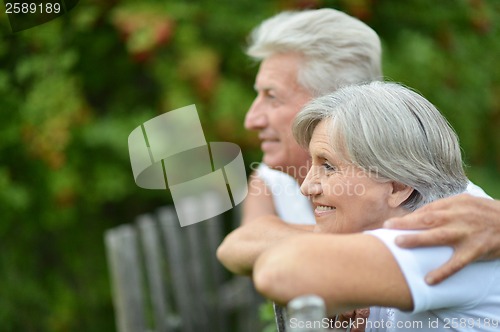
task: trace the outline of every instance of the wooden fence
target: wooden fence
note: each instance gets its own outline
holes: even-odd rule
[[[256,332],[262,329],[257,310],[262,298],[254,291],[250,278],[234,276],[228,273],[216,259],[215,253],[227,230],[236,227],[239,222],[237,215],[228,221],[231,225],[220,216],[192,225],[181,228],[173,207],[161,207],[155,213],[138,216],[134,223],[122,225],[109,230],[104,234],[111,280],[117,332],[216,331]],[[194,209],[213,208],[218,203],[209,196],[201,199],[192,199],[189,203]]]

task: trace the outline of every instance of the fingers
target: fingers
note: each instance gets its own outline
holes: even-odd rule
[[[435,227],[440,226],[447,223],[451,216],[449,211],[437,211],[425,209],[421,209],[402,217],[398,218],[393,218],[386,221],[383,226],[385,228],[405,230],[414,230],[427,229]]]
[[[451,259],[439,268],[428,273],[425,278],[426,283],[430,285],[435,285],[441,282],[450,276],[454,274],[459,271],[468,264],[477,258],[477,252],[457,250],[453,255]]]
[[[440,246],[446,245],[454,247],[454,253],[450,260],[437,269],[428,273],[425,278],[426,283],[430,285],[435,285],[462,269],[466,265],[476,259],[480,254],[480,246],[474,244],[467,240],[467,232],[458,228],[445,228],[441,227],[414,234],[401,235],[395,238],[395,242],[399,247],[406,248]],[[463,249],[467,246],[467,250]]]
[[[438,268],[430,272],[426,275],[425,280],[429,285],[434,285],[441,282],[445,279],[459,271],[472,262],[485,257],[487,251],[483,245],[484,242],[469,238],[467,240],[461,241],[458,245],[454,247],[454,252],[450,260]]]
[[[430,285],[435,285],[441,282],[450,276],[462,269],[466,265],[462,262],[458,261],[452,260],[446,263],[437,269],[432,271],[427,274],[425,278],[425,282]]]
[[[347,311],[349,312],[344,312],[338,316],[339,320],[342,321],[349,320],[355,317],[355,311]]]
[[[429,285],[434,285],[442,281],[460,270],[466,265],[478,259],[490,259],[500,257],[500,243],[499,239],[500,229],[498,218],[500,214],[500,202],[474,197],[467,194],[463,194],[433,202],[403,217],[390,219],[384,223],[384,228],[389,228],[405,230],[423,230],[423,232],[401,235],[394,240],[398,246],[405,248],[440,246],[448,246],[453,247],[454,253],[448,262],[435,270],[428,273],[425,280]]]
[[[364,332],[365,330],[366,325],[366,321],[369,316],[370,312],[369,308],[365,308],[363,309],[356,309],[354,312],[354,316],[353,320],[358,324],[354,324],[354,327],[349,331],[354,332]],[[361,322],[363,323],[358,323]]]
[[[364,308],[360,309],[357,309],[355,310],[355,314],[357,318],[368,318],[370,313],[370,308]]]
[[[365,332],[366,321],[369,316],[370,312],[370,308],[364,308],[362,309],[357,309],[353,311],[344,312],[337,317],[340,322],[346,322],[345,326],[349,326],[351,332]],[[351,322],[356,322],[352,325]]]
[[[453,229],[439,228],[437,229],[432,229],[425,231],[419,233],[411,234],[400,235],[396,237],[395,242],[399,247],[405,248],[426,247],[448,245],[452,245],[462,239],[467,235],[462,233],[459,229]]]
[[[467,206],[475,202],[471,195],[466,194],[459,195],[435,201],[405,216],[398,218],[393,218],[386,221],[383,226],[385,228],[407,230],[411,229],[415,230],[432,228],[446,224],[454,219],[452,215],[460,215],[457,209],[467,208]],[[462,210],[462,215],[465,213]]]

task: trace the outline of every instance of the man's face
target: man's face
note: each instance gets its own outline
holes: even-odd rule
[[[311,99],[312,95],[297,83],[297,74],[302,58],[296,54],[290,53],[286,54],[276,54],[262,61],[256,78],[255,87],[257,95],[246,115],[245,122],[245,129],[258,131],[263,153],[263,160],[269,167],[283,171],[295,177],[299,180],[305,176],[307,172],[306,166],[309,159],[308,153],[297,144],[292,135],[291,126],[296,115],[307,102]]]

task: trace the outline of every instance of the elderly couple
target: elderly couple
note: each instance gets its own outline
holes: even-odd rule
[[[261,62],[255,85],[257,95],[246,117],[245,128],[259,131],[264,162],[249,179],[249,194],[244,204],[242,226],[227,236],[217,251],[219,260],[234,273],[253,275],[255,286],[264,296],[283,304],[300,295],[314,293],[325,300],[329,317],[350,310],[371,307],[368,320],[392,322],[377,331],[400,330],[402,326],[417,326],[421,332],[432,321],[438,321],[440,331],[448,326],[464,330],[497,331],[500,312],[500,202],[491,199],[465,177],[458,139],[446,120],[432,104],[419,94],[398,84],[381,82],[381,47],[377,34],[362,22],[332,8],[299,12],[282,13],[265,21],[253,32],[248,54]]]

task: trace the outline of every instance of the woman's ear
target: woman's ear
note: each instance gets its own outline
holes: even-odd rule
[[[414,188],[396,181],[392,181],[391,183],[392,187],[392,192],[389,196],[389,206],[393,207],[394,208],[398,207],[409,198],[412,193],[414,189]]]

